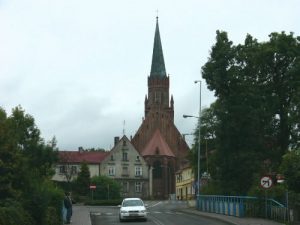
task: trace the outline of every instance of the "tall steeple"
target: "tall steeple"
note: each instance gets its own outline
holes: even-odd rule
[[[155,33],[153,50],[152,61],[150,76],[151,77],[162,78],[166,77],[166,72],[164,60],[163,53],[160,36],[158,21],[158,17],[156,17],[156,28]]]

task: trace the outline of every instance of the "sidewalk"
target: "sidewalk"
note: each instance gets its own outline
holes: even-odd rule
[[[197,210],[194,208],[187,208],[183,209],[178,210],[185,213],[197,215],[204,217],[222,221],[235,225],[284,225],[281,223],[275,222],[275,221],[257,218],[241,218],[219,214],[202,212]],[[73,205],[73,213],[71,225],[91,225],[90,215],[90,211],[91,211],[93,207],[86,206],[82,205]]]
[[[73,205],[73,214],[71,220],[71,225],[91,225],[90,214],[90,208],[88,206],[80,205]]]
[[[241,218],[232,216],[228,216],[220,214],[203,212],[199,211],[194,208],[185,208],[187,209],[182,209],[179,211],[190,214],[195,214],[204,217],[218,220],[226,222],[230,224],[237,225],[282,225],[284,224],[280,223],[270,220],[258,218]]]

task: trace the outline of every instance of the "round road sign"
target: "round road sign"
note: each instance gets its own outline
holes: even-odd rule
[[[273,182],[271,178],[272,177],[266,176],[265,176],[261,178],[260,183],[261,186],[266,189],[270,188],[272,186]]]

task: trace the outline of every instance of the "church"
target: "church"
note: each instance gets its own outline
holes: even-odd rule
[[[151,68],[150,76],[148,76],[148,95],[145,96],[144,109],[144,117],[142,123],[138,129],[131,142],[145,160],[149,166],[150,173],[149,177],[150,189],[150,195],[156,199],[165,199],[170,198],[170,194],[175,194],[175,174],[182,164],[188,154],[189,148],[187,144],[174,123],[174,101],[173,96],[169,94],[170,81],[170,77],[167,75],[164,60],[163,52],[159,29],[158,18],[157,16]]]

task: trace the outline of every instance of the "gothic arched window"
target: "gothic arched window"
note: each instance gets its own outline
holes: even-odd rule
[[[162,176],[162,167],[160,162],[159,161],[155,161],[153,164],[153,178],[161,178]]]

